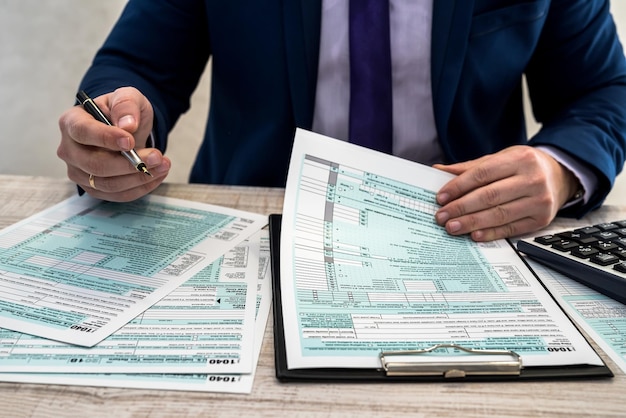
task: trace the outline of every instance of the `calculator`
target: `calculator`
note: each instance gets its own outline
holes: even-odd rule
[[[517,242],[518,250],[533,259],[581,283],[622,303],[626,303],[626,220],[616,221],[590,225],[557,233],[522,239]]]

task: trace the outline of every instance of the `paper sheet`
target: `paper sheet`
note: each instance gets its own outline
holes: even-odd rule
[[[526,366],[582,364],[601,365],[600,359],[505,240],[478,245],[466,237],[452,237],[433,221],[436,208],[435,193],[452,176],[434,169],[298,129],[290,166],[283,213],[281,244],[281,287],[288,368],[354,367],[375,368],[380,366],[378,353],[389,350],[423,349],[438,343],[453,343],[475,349],[508,349],[518,353]]]
[[[77,374],[59,373],[0,373],[0,381],[51,384],[96,386],[191,391],[238,393],[250,393],[252,389],[254,378],[271,304],[271,280],[269,244],[267,231],[261,231],[249,240],[253,242],[259,240],[260,250],[258,258],[250,257],[250,263],[258,267],[256,282],[256,289],[254,337],[253,346],[247,347],[253,354],[253,361],[251,373],[239,374],[232,373],[228,374],[163,374],[151,373],[133,374],[97,374],[81,373]]]
[[[626,374],[626,305],[612,299],[532,260],[528,259],[530,265],[563,308],[571,317]]]
[[[6,330],[0,329],[0,372],[91,373],[249,373],[252,368],[256,289],[258,279],[259,239],[256,233],[253,238],[245,241],[196,274],[178,288],[103,341],[90,348],[80,347]]]
[[[93,346],[123,326],[240,242],[262,228],[267,222],[266,216],[205,204],[149,195],[138,201],[122,204],[99,201],[86,196],[76,196],[0,232],[0,322],[4,328],[76,345]]]

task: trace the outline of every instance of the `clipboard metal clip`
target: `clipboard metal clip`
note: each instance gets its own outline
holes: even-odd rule
[[[445,378],[463,378],[469,376],[519,376],[523,367],[522,360],[518,354],[509,350],[487,350],[467,348],[456,344],[437,344],[428,348],[415,350],[397,351],[383,351],[379,355],[382,367],[388,376],[441,376]],[[462,351],[461,355],[457,354],[440,356],[434,353],[436,350],[450,348]]]

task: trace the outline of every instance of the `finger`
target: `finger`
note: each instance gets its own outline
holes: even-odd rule
[[[137,172],[136,168],[119,152],[113,151],[109,151],[94,147],[78,146],[66,150],[66,161],[71,161],[67,164],[82,172],[92,174],[101,177],[113,177],[128,174],[133,174]],[[139,149],[138,154],[145,163],[149,171],[155,170],[158,172],[159,167],[170,160],[165,158],[158,149]],[[76,181],[80,179],[70,177],[71,180]]]
[[[515,221],[513,213],[514,212],[513,203],[508,204],[499,205],[480,211],[471,213],[457,217],[453,217],[444,223],[446,231],[452,235],[461,235],[470,233],[478,230],[501,226]]]
[[[135,173],[111,177],[103,177],[92,175],[93,174],[82,173],[84,186],[97,191],[100,193],[110,195],[121,195],[138,188],[141,188],[154,182],[160,182],[164,176],[150,178],[149,176],[141,175],[141,173],[135,172]]]
[[[535,185],[524,182],[522,178],[518,176],[516,177],[508,177],[472,191],[445,205],[440,208],[435,215],[437,222],[441,225],[453,218],[457,218],[464,215],[485,210],[500,205],[526,197],[538,194]]]
[[[513,222],[500,226],[474,231],[470,234],[473,241],[480,242],[486,242],[494,240],[514,237],[529,233],[534,232],[544,227],[537,223],[535,219],[529,218],[523,218]]]
[[[62,132],[70,139],[79,144],[111,150],[119,151],[124,150],[129,151],[134,145],[134,140],[129,133],[118,127],[110,126],[96,120],[80,106],[76,106],[63,114],[59,121],[59,125]]]
[[[141,113],[139,101],[141,101],[140,95],[135,89],[129,88],[121,88],[114,91],[111,95],[107,97],[110,108],[110,117],[111,121],[114,125],[118,126],[131,133],[135,132],[138,127],[138,123]]]
[[[109,96],[111,120],[113,124],[133,134],[137,134],[139,137],[135,138],[139,146],[143,148],[144,144],[143,140],[147,137],[149,132],[152,128],[153,120],[153,111],[150,102],[137,89],[129,87],[125,87],[116,90]]]
[[[105,200],[112,201],[128,201],[136,199],[150,192],[160,185],[166,177],[171,167],[171,162],[168,158],[164,158],[162,165],[152,168],[153,177],[146,176],[138,172],[118,176],[102,177],[87,173],[73,167],[68,170],[68,176],[92,196]]]
[[[468,169],[462,172],[443,186],[438,192],[436,197],[439,204],[444,205],[472,191],[501,179],[513,176],[516,172],[516,168],[515,164],[510,164],[508,161],[500,159],[486,159],[480,163],[473,165]]]
[[[98,199],[115,202],[127,202],[135,200],[151,192],[159,186],[163,182],[164,177],[152,180],[146,183],[130,189],[120,192],[113,193],[101,191],[100,188],[101,179],[97,177],[94,178],[95,189],[90,187],[84,188],[87,193],[93,197]],[[137,173],[136,177],[141,177],[140,173]]]
[[[118,151],[111,151],[101,148],[77,144],[77,145],[64,148],[60,156],[64,160],[71,166],[75,167],[81,171],[99,176],[110,177],[134,173],[136,170],[122,154]],[[162,159],[162,155],[157,149],[151,149],[147,150],[142,150],[142,154],[147,161],[145,165],[152,166],[156,166],[160,164]]]
[[[441,164],[434,164],[433,167],[440,170],[456,175],[458,175],[469,169],[473,166],[477,164],[477,160],[473,160],[469,161],[447,165]]]
[[[530,225],[534,225],[533,230],[538,229],[547,225],[551,219],[550,214],[545,212],[540,205],[533,204],[534,201],[530,198],[525,197],[480,211],[454,218],[449,219],[445,224],[446,231],[452,235],[473,234],[477,231],[483,231],[498,228],[501,237],[503,232],[508,237],[523,233],[519,228],[523,225],[529,233],[529,226],[525,224],[518,224],[521,219],[529,219]]]

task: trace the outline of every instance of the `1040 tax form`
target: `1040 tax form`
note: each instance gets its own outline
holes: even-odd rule
[[[602,361],[508,242],[503,240],[479,244],[464,236],[451,236],[435,222],[436,192],[453,176],[435,169],[299,129],[296,135],[285,196],[280,241],[280,283],[287,369],[352,368],[381,369],[380,352],[420,350],[439,344],[460,346],[474,350],[509,350],[520,356],[524,367],[585,365],[602,366]],[[441,355],[455,356],[455,348],[447,347]]]
[[[267,216],[217,206],[156,196],[147,196],[134,202],[114,203],[96,200],[85,195],[73,197],[45,211],[0,231],[0,323],[3,328],[67,343],[90,347],[107,337],[267,224]]]

